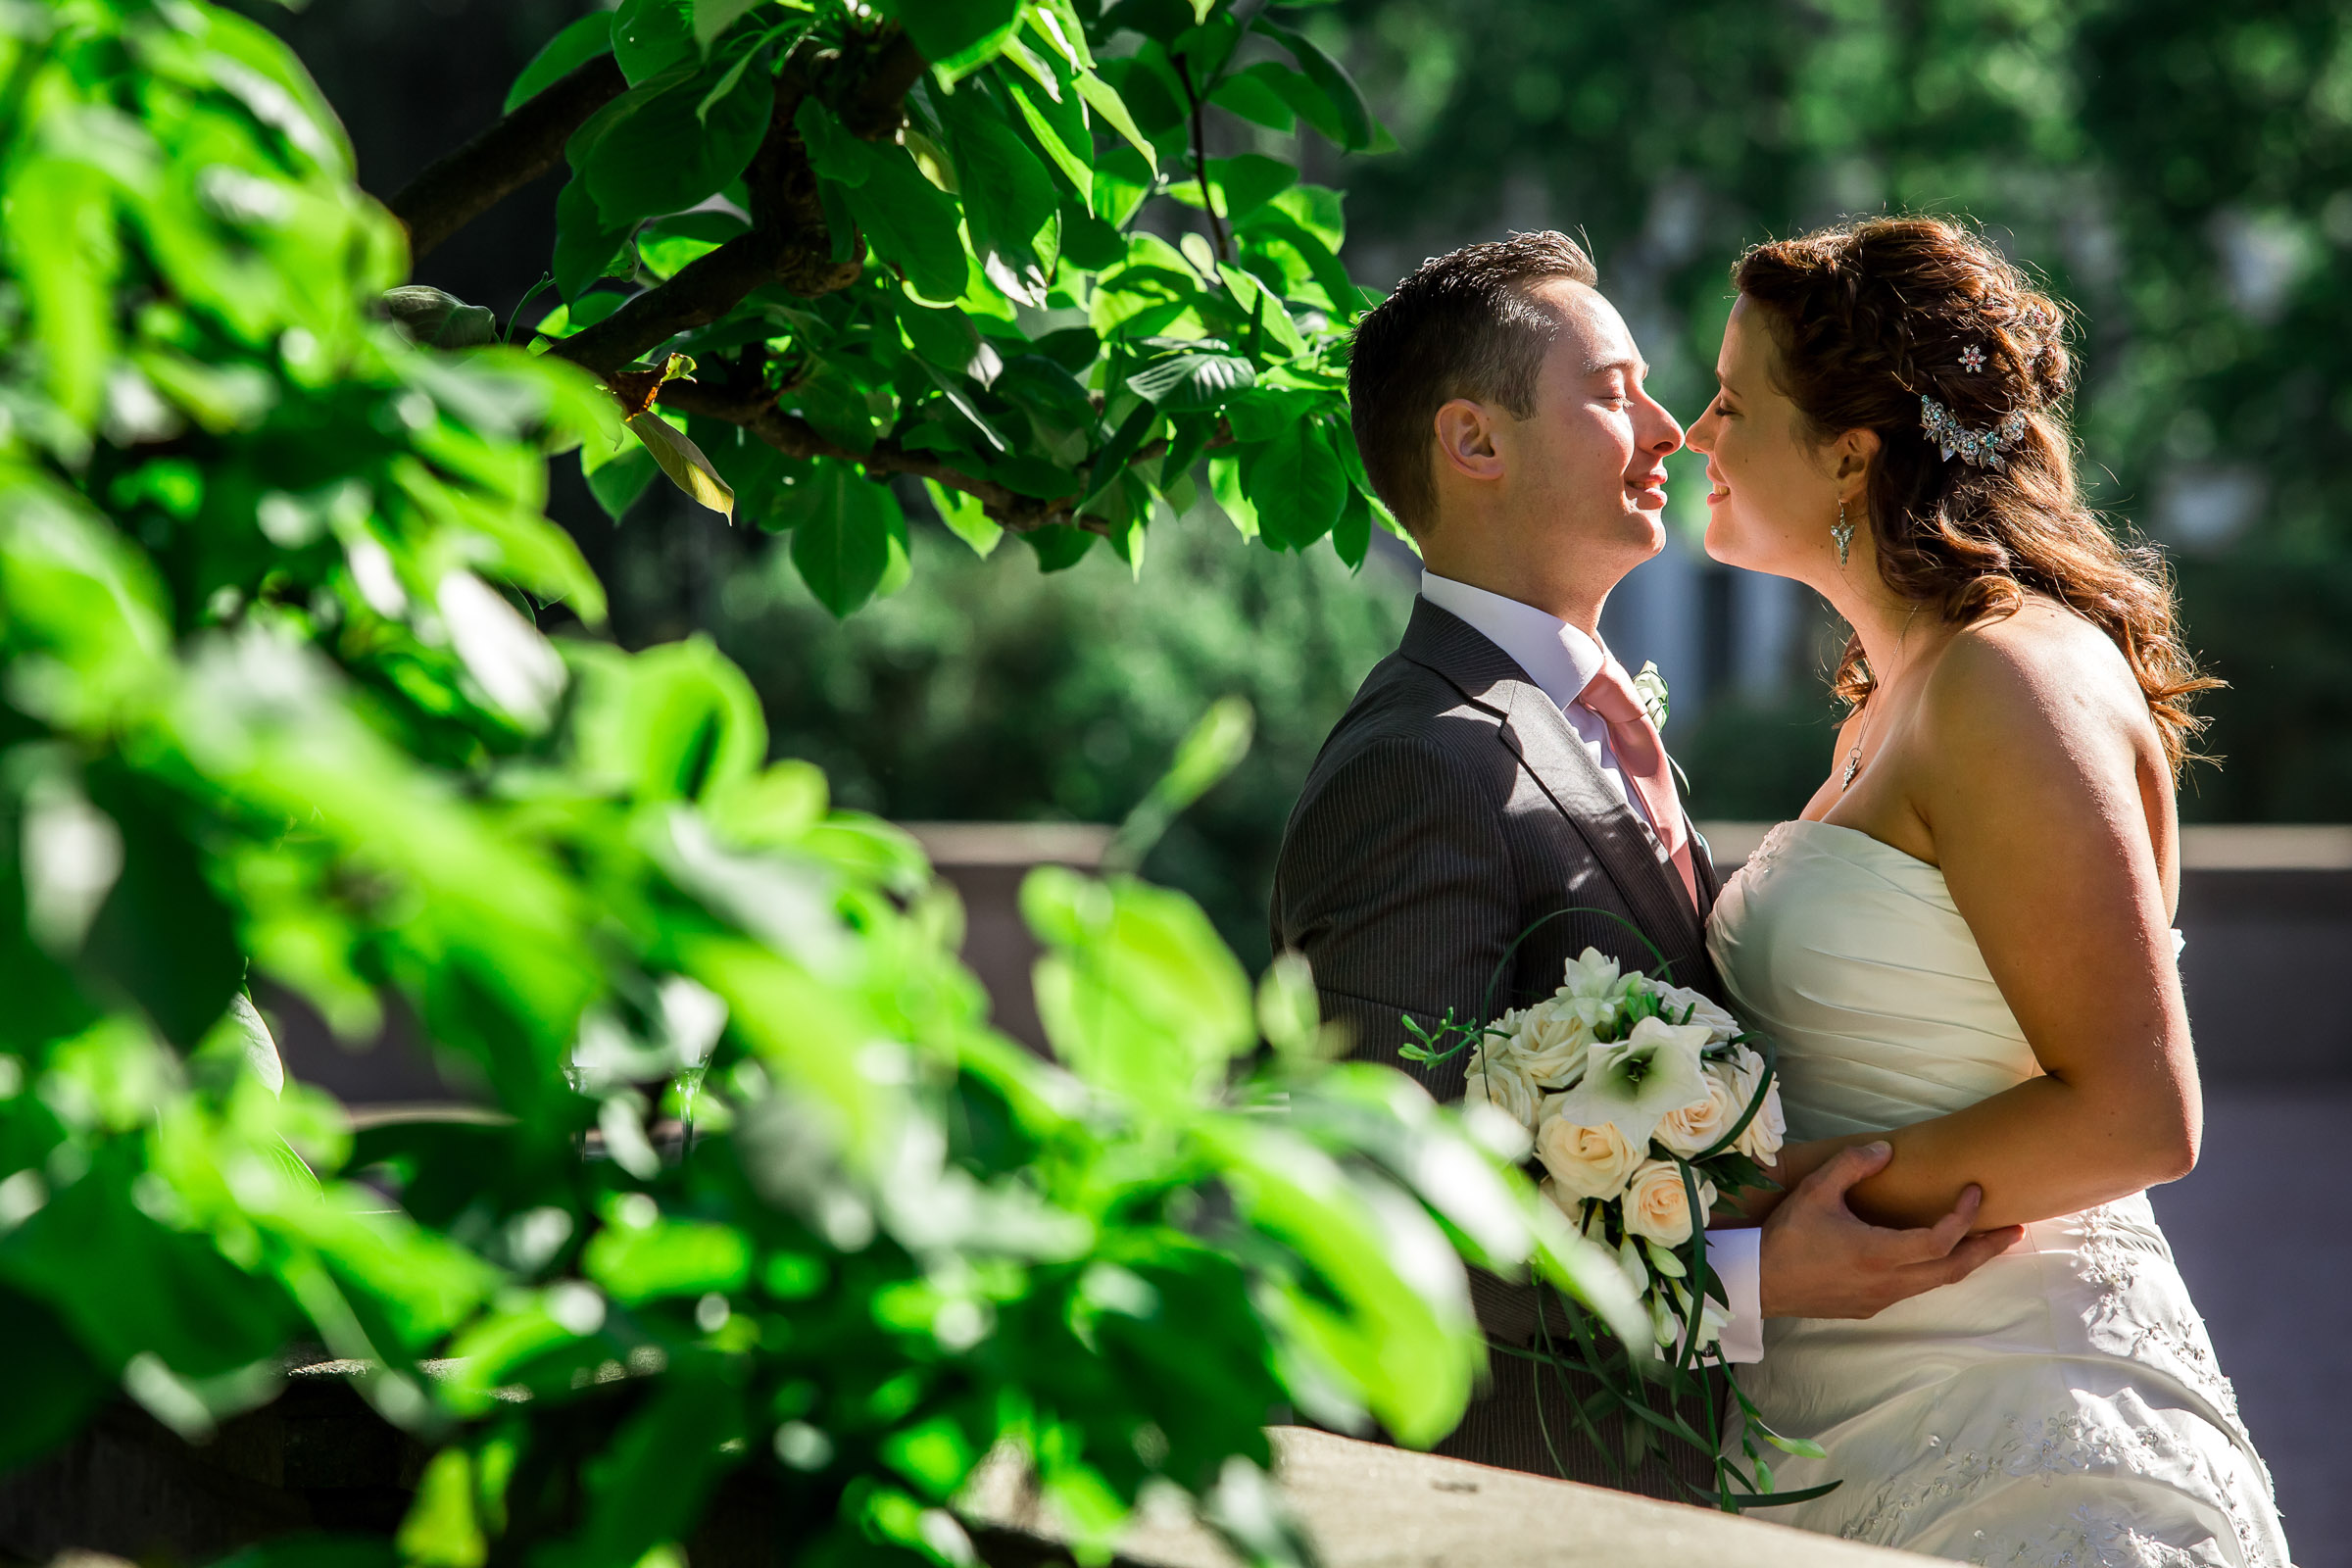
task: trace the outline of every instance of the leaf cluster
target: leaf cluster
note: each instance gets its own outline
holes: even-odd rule
[[[1325,1065],[1310,978],[1286,966],[1256,991],[1191,901],[1135,881],[1041,872],[1027,891],[1056,1059],[1036,1059],[988,1028],[981,989],[956,958],[960,914],[904,834],[832,805],[815,768],[770,760],[762,712],[742,673],[699,640],[627,654],[595,637],[603,590],[542,508],[549,455],[612,442],[626,408],[566,357],[488,342],[452,308],[401,293],[401,232],[357,189],[335,122],[290,55],[250,22],[195,0],[72,0],[0,18],[0,1314],[24,1372],[0,1419],[0,1464],[42,1454],[124,1396],[192,1441],[273,1397],[291,1348],[322,1346],[378,1412],[431,1451],[392,1551],[420,1568],[534,1561],[630,1568],[689,1538],[718,1485],[740,1477],[780,1493],[790,1560],[966,1561],[952,1503],[981,1456],[1009,1444],[1085,1543],[1100,1545],[1150,1486],[1194,1497],[1253,1561],[1298,1551],[1260,1505],[1265,1420],[1286,1406],[1427,1443],[1456,1419],[1482,1353],[1456,1253],[1604,1298],[1612,1274],[1499,1158],[1397,1075]],[[249,988],[268,982],[360,1038],[394,1009],[483,1086],[484,1105],[356,1126],[329,1098],[286,1077]],[[641,86],[631,117],[731,112],[712,69],[781,91],[750,27],[798,28],[765,7],[624,7],[607,36]],[[1235,758],[1247,720],[1220,712],[1129,834],[1136,850]],[[902,298],[879,284],[787,309],[858,345]],[[826,516],[872,516],[880,490],[845,459],[795,470]],[[1130,353],[1138,372],[1184,357],[1258,363],[1173,331],[1191,297],[1151,328],[1190,347]],[[1189,368],[1153,395],[1223,409]],[[626,205],[652,172],[610,172],[588,183]],[[315,1542],[274,1555],[349,1561]]]
[[[1348,151],[1385,143],[1347,72],[1295,26],[1216,1],[1128,0],[1103,12],[1065,1],[897,7],[628,0],[561,33],[515,82],[513,110],[610,56],[628,85],[570,134],[551,276],[563,304],[538,323],[539,346],[609,376],[672,352],[697,360],[695,382],[663,390],[662,407],[727,489],[719,509],[792,537],[791,558],[819,600],[841,615],[906,580],[905,516],[884,480],[920,476],[953,530],[985,555],[1008,529],[1024,538],[1048,571],[1072,565],[1100,539],[1140,570],[1150,526],[1207,500],[1268,548],[1300,552],[1327,536],[1345,561],[1361,563],[1373,525],[1394,526],[1370,489],[1345,412],[1345,331],[1368,302],[1342,265],[1342,198],[1267,156],[1205,157],[1205,121],[1312,127]],[[617,517],[653,480],[653,456],[633,442],[582,451],[592,490]]]

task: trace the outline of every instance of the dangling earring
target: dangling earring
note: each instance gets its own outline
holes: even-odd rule
[[[1838,561],[1841,568],[1847,565],[1850,542],[1854,531],[1853,525],[1847,520],[1845,503],[1841,498],[1838,507],[1838,519],[1831,530],[1838,552]]]

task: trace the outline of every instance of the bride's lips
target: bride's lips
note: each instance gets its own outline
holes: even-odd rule
[[[1728,499],[1729,486],[1710,468],[1706,475],[1710,485],[1710,489],[1706,499],[1709,506],[1714,507]]]

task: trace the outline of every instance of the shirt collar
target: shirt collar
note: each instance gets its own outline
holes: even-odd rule
[[[1584,690],[1606,665],[1609,654],[1598,640],[1559,618],[1531,605],[1424,570],[1420,578],[1419,596],[1464,620],[1508,655],[1556,705],[1564,709],[1579,701]]]

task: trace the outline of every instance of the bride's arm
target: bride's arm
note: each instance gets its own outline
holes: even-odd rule
[[[1855,1211],[1883,1223],[1924,1225],[1944,1214],[1972,1182],[1984,1192],[1979,1226],[1999,1226],[2069,1214],[2186,1174],[2195,1164],[2202,1112],[2164,884],[2152,841],[2151,818],[2169,825],[2171,780],[2144,703],[2120,659],[2082,659],[2081,643],[2033,613],[1956,638],[1922,695],[1922,766],[1909,798],[1929,831],[1953,899],[2045,1073],[1958,1112],[1895,1130],[1788,1150],[1788,1180],[1800,1178],[1845,1145],[1885,1135],[1894,1148],[1887,1169],[1852,1189]]]

